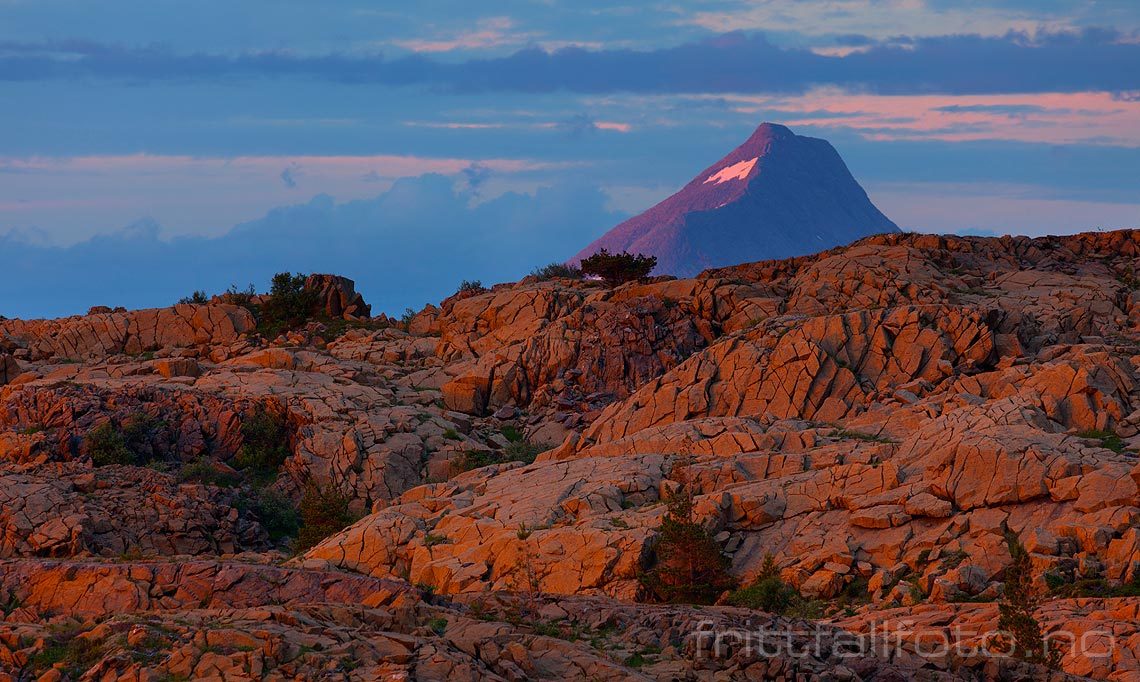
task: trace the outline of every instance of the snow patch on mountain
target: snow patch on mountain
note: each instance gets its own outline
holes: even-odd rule
[[[758,161],[758,157],[731,165],[708,177],[703,184],[719,184],[734,180],[746,180]]]

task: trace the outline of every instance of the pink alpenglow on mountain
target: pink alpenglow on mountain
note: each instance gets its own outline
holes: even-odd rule
[[[579,252],[570,262],[576,263],[601,249],[653,255],[659,259],[655,274],[693,276],[704,269],[748,261],[783,258],[818,252],[874,234],[898,231],[898,227],[874,206],[833,147],[825,140],[797,135],[785,126],[764,122],[744,144],[696,176],[683,189],[643,213],[620,224]]]

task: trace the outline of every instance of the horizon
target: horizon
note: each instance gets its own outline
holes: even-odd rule
[[[10,105],[0,115],[7,134],[0,152],[0,242],[12,275],[0,289],[0,316],[31,318],[81,313],[93,305],[152,307],[170,304],[197,289],[216,294],[231,285],[265,287],[274,271],[331,272],[352,278],[379,311],[391,314],[441,300],[463,280],[512,281],[549,262],[566,260],[610,228],[669,196],[767,120],[831,143],[878,208],[905,231],[1037,236],[1140,227],[1140,8],[1101,3],[991,1],[963,11],[945,2],[768,3],[728,0],[637,12],[604,3],[505,3],[492,10],[453,3],[402,17],[361,2],[316,9],[296,3],[200,3],[189,9],[130,1],[93,8],[73,0],[0,5],[0,84]]]

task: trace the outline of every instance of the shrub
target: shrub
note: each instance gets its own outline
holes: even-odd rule
[[[732,587],[734,582],[727,571],[729,563],[719,545],[707,530],[693,519],[693,504],[689,494],[683,490],[670,495],[667,502],[668,510],[659,528],[655,547],[656,561],[652,568],[642,574],[641,581],[651,598],[659,601],[689,603],[712,603],[721,592]]]
[[[89,432],[85,438],[86,449],[96,467],[114,464],[135,464],[135,455],[127,446],[124,434],[109,420]]]
[[[425,534],[423,541],[424,547],[433,547],[442,544],[450,544],[451,540],[447,536],[440,534],[429,533]]]
[[[256,293],[253,284],[249,284],[246,290],[238,290],[235,285],[231,285],[220,297],[220,301],[223,303],[242,306],[247,308],[252,306],[252,301]]]
[[[548,445],[531,443],[523,440],[511,441],[503,450],[500,459],[504,462],[516,461],[526,464],[534,463],[537,455],[550,448]]]
[[[533,270],[531,274],[540,281],[546,281],[558,278],[577,279],[581,278],[582,272],[579,268],[563,263],[559,263],[555,262]]]
[[[483,293],[487,291],[480,280],[463,280],[459,286],[456,294],[474,295]]]
[[[581,272],[585,274],[599,277],[611,286],[616,286],[648,276],[658,262],[655,256],[634,255],[624,252],[617,254],[611,254],[605,249],[601,249],[596,253],[581,261]]]
[[[1041,600],[1034,587],[1029,554],[1015,533],[1007,529],[1005,539],[1012,562],[1006,569],[1003,593],[999,605],[998,629],[1001,634],[995,639],[1001,651],[1026,661],[1058,668],[1060,659],[1060,652],[1050,646],[1043,636],[1039,623],[1033,615]]]
[[[490,465],[516,461],[526,464],[530,464],[534,462],[538,454],[548,449],[550,445],[536,444],[525,441],[512,441],[504,448],[498,452],[483,450],[467,450],[458,458],[451,462],[451,475],[457,475],[464,472]]]
[[[151,441],[161,423],[142,412],[132,416],[118,427],[111,419],[89,432],[84,439],[85,449],[96,467],[114,464],[127,465],[142,465],[153,459],[153,450]]]
[[[104,657],[105,644],[103,640],[86,637],[80,637],[69,631],[64,633],[54,634],[47,638],[43,648],[29,661],[34,670],[45,670],[59,666],[67,678],[77,678],[85,673]]]
[[[1114,452],[1119,453],[1123,452],[1125,448],[1125,444],[1122,438],[1115,433],[1109,431],[1097,430],[1087,430],[1075,434],[1081,438],[1096,440],[1100,441],[1101,446]]]
[[[277,541],[287,537],[296,537],[300,528],[300,521],[297,510],[290,499],[282,493],[273,489],[264,489],[257,492],[251,503],[251,510],[256,516],[259,522],[268,534],[271,540]]]
[[[469,450],[464,452],[461,456],[451,461],[450,466],[451,475],[454,476],[471,470],[498,463],[500,461],[496,454],[490,451],[482,450]]]
[[[275,336],[280,333],[301,326],[311,317],[318,302],[318,292],[305,287],[306,275],[283,272],[275,274],[272,280],[269,295],[260,307],[259,327],[264,336]]]
[[[289,436],[288,429],[284,416],[270,411],[264,404],[258,404],[251,415],[244,420],[241,428],[243,444],[234,461],[238,468],[248,470],[256,476],[265,477],[273,475],[285,461],[289,455],[288,440]]]
[[[415,310],[409,307],[407,307],[401,316],[400,323],[404,330],[408,331],[412,322],[417,314]]]
[[[333,485],[321,486],[310,484],[306,489],[300,504],[300,527],[297,538],[297,552],[302,552],[314,546],[324,539],[350,525],[356,520],[349,510],[349,498]]]
[[[501,427],[500,432],[510,443],[520,442],[524,440],[524,435],[517,427],[508,424]]]
[[[781,578],[773,556],[769,554],[765,556],[761,569],[754,582],[747,587],[735,591],[728,597],[728,603],[732,605],[761,610],[776,614],[785,614],[800,597],[795,589],[785,583]]]
[[[236,486],[240,482],[239,478],[230,472],[220,468],[213,462],[203,457],[181,467],[178,473],[178,480],[183,483],[194,482],[209,485],[229,487]]]
[[[209,296],[205,291],[199,290],[195,290],[190,296],[181,298],[178,302],[180,304],[193,304],[200,305],[209,303]]]

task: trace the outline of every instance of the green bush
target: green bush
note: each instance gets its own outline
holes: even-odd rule
[[[447,628],[448,622],[446,618],[439,617],[428,620],[428,628],[438,636],[442,636]]]
[[[604,280],[609,286],[615,286],[643,278],[649,275],[658,262],[655,256],[634,255],[624,252],[616,254],[612,254],[605,249],[601,249],[596,253],[581,261],[581,270],[582,274],[597,276]]]
[[[28,661],[34,671],[44,671],[59,666],[64,675],[70,678],[77,678],[85,673],[105,656],[105,641],[96,639],[77,636],[76,630],[70,628],[60,632],[53,633],[47,637],[43,648]]]
[[[1115,433],[1109,431],[1097,430],[1086,430],[1076,434],[1078,437],[1100,441],[1101,446],[1114,452],[1119,453],[1123,452],[1125,448],[1125,444],[1122,438]]]
[[[541,281],[546,281],[557,278],[576,279],[580,279],[582,274],[579,268],[562,263],[555,262],[533,270],[531,274]]]
[[[253,299],[256,294],[253,284],[249,284],[246,290],[238,290],[236,285],[231,285],[220,297],[221,302],[228,304],[251,308]]]
[[[115,464],[127,465],[135,463],[135,455],[127,446],[124,434],[109,420],[89,432],[85,438],[86,449],[95,466],[105,466]]]
[[[781,578],[773,557],[769,554],[765,556],[761,569],[754,582],[748,586],[735,591],[728,597],[728,603],[732,605],[761,610],[776,614],[782,614],[788,611],[799,597],[795,589],[785,583]]]
[[[271,540],[277,541],[287,537],[297,537],[300,527],[300,520],[297,509],[286,495],[274,489],[262,489],[257,492],[250,505],[252,511],[268,534]]]
[[[297,553],[303,552],[314,546],[324,539],[350,525],[356,520],[349,510],[349,498],[334,486],[318,486],[311,483],[306,489],[299,508],[301,525],[297,538]]]
[[[668,510],[659,528],[654,550],[656,557],[654,565],[639,577],[648,597],[659,602],[711,604],[724,590],[732,588],[735,582],[728,572],[729,561],[722,552],[720,546],[706,529],[693,519],[693,503],[686,491],[677,491],[668,498]]]
[[[241,426],[243,444],[235,459],[236,466],[256,476],[264,478],[273,476],[289,456],[289,431],[284,415],[271,411],[263,404],[258,404],[251,415],[246,417]]]
[[[475,469],[499,463],[499,458],[495,453],[485,450],[469,450],[450,462],[451,475],[454,476]]]
[[[525,441],[512,441],[504,448],[498,452],[486,450],[468,450],[459,457],[451,462],[451,475],[454,476],[475,469],[494,464],[500,464],[508,462],[520,462],[526,464],[530,464],[534,462],[538,454],[548,449],[548,445],[536,444]]]
[[[200,458],[181,467],[178,473],[178,481],[185,483],[198,483],[217,486],[232,487],[240,484],[240,479],[231,472],[219,468],[214,461],[204,458]]]
[[[84,448],[96,467],[115,464],[126,465],[142,465],[154,459],[152,440],[161,423],[142,412],[132,416],[119,426],[111,419],[92,430],[84,437]]]
[[[201,305],[209,303],[209,296],[205,291],[199,290],[195,290],[190,296],[181,298],[178,302],[180,304],[192,304]]]
[[[456,294],[464,294],[473,295],[483,293],[487,291],[480,280],[463,280],[459,286]]]
[[[259,330],[265,337],[273,337],[283,332],[302,326],[312,317],[318,304],[319,292],[306,288],[305,284],[307,277],[302,274],[294,274],[283,272],[274,275],[268,297],[260,306],[259,315]]]
[[[520,440],[511,442],[502,450],[501,461],[505,462],[514,461],[530,464],[534,462],[538,454],[550,448],[548,445],[531,443],[527,441]]]

